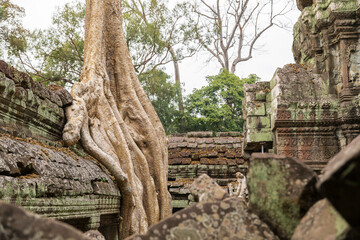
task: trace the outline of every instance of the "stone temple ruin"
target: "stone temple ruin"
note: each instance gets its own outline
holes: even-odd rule
[[[173,199],[174,215],[151,227],[146,234],[133,236],[129,239],[349,239],[360,239],[360,177],[360,2],[356,0],[297,0],[297,4],[302,13],[294,28],[294,38],[293,51],[296,63],[279,68],[269,82],[260,82],[245,86],[244,119],[244,133],[220,133],[202,132],[177,135],[169,137],[169,163],[168,186]],[[80,144],[70,148],[63,148],[61,141],[61,134],[65,121],[64,108],[73,102],[70,94],[65,90],[52,86],[46,88],[0,60],[0,239],[100,239],[115,240],[119,237],[121,194],[113,178],[106,168],[84,152]],[[229,196],[225,186],[235,185],[237,172],[245,173],[248,181],[249,201]],[[32,213],[47,217],[40,218]],[[22,207],[31,213],[13,205]]]
[[[360,134],[360,105],[360,50],[359,27],[359,1],[316,1],[316,5],[309,1],[297,1],[302,13],[294,28],[294,35],[293,52],[297,64],[290,64],[276,70],[274,75],[270,82],[261,82],[245,86],[245,93],[244,116],[246,121],[245,126],[244,151],[248,153],[260,152],[262,146],[266,151],[297,158],[315,170],[321,170],[331,158]]]

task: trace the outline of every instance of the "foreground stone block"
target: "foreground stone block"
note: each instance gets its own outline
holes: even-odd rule
[[[360,234],[360,156],[360,135],[331,160],[324,170],[324,175],[321,176],[317,186],[320,191],[324,194],[333,205],[352,227],[356,229]]]
[[[301,240],[305,239],[318,240],[335,240],[348,239],[347,234],[351,228],[348,224],[326,199],[323,199],[315,204],[308,212],[301,221],[296,229],[294,234],[291,240]]]
[[[4,202],[0,202],[0,240],[19,240],[32,239],[51,240],[55,239],[60,240],[91,240],[83,234],[83,233],[69,225],[49,219],[43,218],[39,216],[27,212],[23,209],[10,204]]]
[[[209,202],[199,203],[178,212],[150,228],[146,234],[133,236],[127,239],[139,240],[144,239],[161,240],[165,239],[170,240],[199,240],[204,239],[208,240],[229,239],[245,240],[266,239],[278,239],[272,232],[267,225],[260,220],[256,215],[248,211],[243,201],[238,198],[229,198],[219,202]]]
[[[252,154],[248,176],[248,188],[250,195],[250,210],[254,211],[262,220],[268,224],[277,235],[283,239],[290,239],[294,231],[300,220],[311,206],[317,201],[318,197],[315,187],[317,179],[316,173],[300,162],[288,157],[271,154]]]

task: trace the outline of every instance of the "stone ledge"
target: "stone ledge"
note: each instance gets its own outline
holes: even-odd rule
[[[69,92],[57,86],[52,85],[49,89],[37,82],[35,82],[26,74],[18,71],[4,62],[0,60],[0,124],[1,132],[5,132],[17,137],[32,137],[40,140],[49,141],[54,141],[61,140],[62,130],[65,123],[65,115],[63,107],[72,103],[72,98]]]

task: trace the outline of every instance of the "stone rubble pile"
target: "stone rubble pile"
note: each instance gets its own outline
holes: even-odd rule
[[[323,175],[318,177],[314,171],[301,162],[292,158],[268,153],[262,154],[256,153],[251,156],[248,177],[248,185],[250,197],[248,206],[242,199],[235,197],[228,198],[220,187],[206,175],[199,177],[193,184],[192,188],[202,201],[178,212],[158,224],[152,226],[146,234],[133,236],[127,239],[167,239],[171,240],[190,239],[239,239],[243,240],[256,239],[335,239],[359,239],[360,235],[359,226],[360,178],[360,135],[354,141],[345,148],[330,161]]]

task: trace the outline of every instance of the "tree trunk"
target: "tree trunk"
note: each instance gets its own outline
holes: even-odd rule
[[[184,133],[185,129],[184,111],[184,107],[182,94],[182,90],[180,78],[179,64],[174,51],[172,47],[170,45],[169,49],[170,53],[171,54],[174,66],[175,77],[175,81],[178,86],[179,90],[178,97],[178,107],[180,114],[181,119],[180,120],[180,127],[179,131]]]
[[[84,148],[93,156],[108,168],[118,184],[122,195],[121,209],[122,221],[121,237],[125,237],[135,233],[144,233],[149,226],[170,215],[171,209],[171,199],[167,189],[167,174],[168,170],[167,141],[164,129],[154,109],[139,82],[130,58],[122,27],[121,7],[120,0],[86,0],[85,35],[85,47],[84,66],[81,77],[81,82],[75,83],[71,92],[75,102],[65,110],[68,121],[64,129],[63,138],[66,144],[73,145],[81,138]]]

